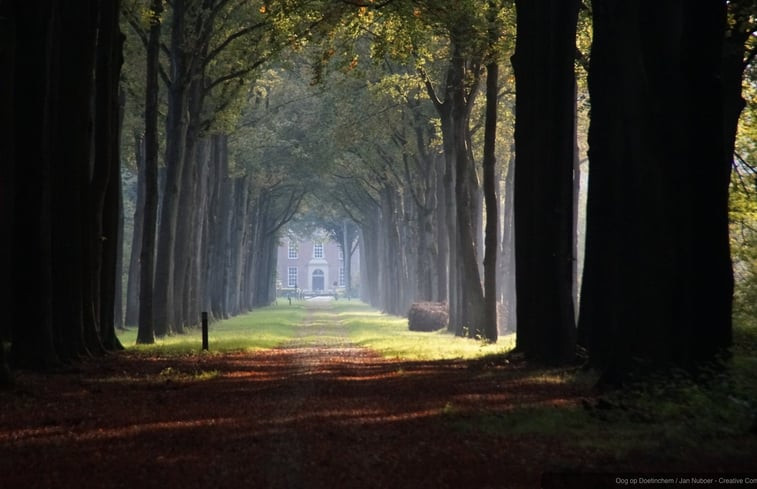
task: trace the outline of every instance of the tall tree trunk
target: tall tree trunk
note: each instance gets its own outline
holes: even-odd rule
[[[93,184],[92,150],[93,126],[92,106],[94,85],[93,80],[97,26],[97,4],[92,0],[77,2],[76,7],[61,9],[59,29],[60,76],[53,79],[60,101],[54,153],[56,160],[54,167],[55,182],[53,192],[56,215],[53,228],[54,250],[55,257],[53,279],[56,292],[65,289],[72,295],[68,304],[56,293],[54,297],[58,299],[53,318],[59,352],[70,359],[91,353],[101,353],[102,347],[98,334],[98,319],[99,253],[94,222],[101,214],[101,202],[93,205],[92,198],[103,178]],[[58,243],[66,243],[59,248]]]
[[[498,229],[499,219],[496,187],[498,183],[496,177],[496,158],[495,154],[497,121],[498,87],[498,76],[499,68],[496,60],[487,64],[486,109],[485,137],[483,163],[483,180],[486,211],[484,268],[485,313],[483,328],[483,336],[489,341],[496,342],[498,338],[497,289],[497,257],[499,249],[499,236]]]
[[[11,4],[7,2],[0,5],[0,106],[7,109],[0,111],[0,158],[5,164],[0,165],[0,226],[8,231],[0,239],[0,290],[4,291],[0,297],[0,310],[13,312],[12,292],[13,248],[14,240],[12,231],[14,230],[14,174],[15,158],[14,154],[15,126],[13,118],[14,88],[15,24]],[[12,380],[5,349],[5,343],[11,341],[11,324],[5,320],[0,327],[0,387],[10,384]]]
[[[117,272],[117,267],[121,237],[119,233],[121,181],[120,176],[120,108],[119,85],[122,62],[122,49],[124,37],[119,28],[120,1],[102,2],[98,23],[96,77],[95,161],[96,167],[104,167],[105,179],[101,204],[102,208],[100,227],[100,236],[95,235],[95,242],[100,243],[99,290],[95,291],[99,296],[99,331],[103,347],[107,350],[118,350],[123,349],[115,333],[115,321],[116,283],[121,281],[121,276]]]
[[[156,233],[158,209],[158,154],[159,148],[158,135],[158,71],[161,25],[160,20],[163,9],[163,0],[151,0],[151,25],[148,42],[146,63],[147,69],[146,79],[144,184],[145,188],[143,236],[140,252],[139,318],[137,343],[145,344],[154,343],[155,329],[155,319],[153,297]]]
[[[172,5],[171,42],[170,51],[172,79],[168,92],[168,111],[166,123],[166,176],[159,224],[154,286],[155,335],[162,337],[176,329],[173,316],[174,294],[174,283],[176,270],[175,251],[182,178],[186,164],[185,155],[188,125],[188,100],[190,84],[190,75],[187,60],[186,12],[187,6],[185,0],[175,0]]]
[[[375,307],[380,308],[380,268],[378,243],[380,239],[378,229],[379,226],[378,209],[368,209],[368,216],[361,227],[360,245],[361,269],[360,273],[361,279],[361,299]]]
[[[210,145],[207,137],[198,141],[196,152],[196,164],[199,171],[198,178],[198,188],[197,192],[198,200],[197,211],[194,216],[193,248],[195,252],[190,258],[189,287],[191,291],[188,307],[188,318],[199,318],[201,312],[208,310],[204,299],[207,278],[203,274],[205,263],[208,258],[208,236],[207,232],[208,214],[208,196],[210,180]]]
[[[582,232],[579,223],[581,200],[581,161],[579,152],[578,137],[578,84],[574,82],[573,98],[574,110],[573,138],[574,142],[573,153],[573,174],[572,197],[572,237],[573,241],[572,248],[572,295],[574,307],[574,316],[576,323],[578,319],[579,299],[579,260],[581,244],[580,236]]]
[[[19,0],[13,3],[16,39],[13,75],[13,117],[15,141],[26,141],[23,159],[14,159],[13,246],[13,262],[11,266],[11,318],[12,338],[11,361],[14,367],[44,369],[59,364],[53,341],[52,313],[51,186],[51,167],[50,152],[54,128],[52,124],[56,109],[48,82],[54,73],[50,50],[57,40],[52,39],[51,19],[57,18],[57,10],[50,4],[37,4]]]
[[[237,315],[241,313],[242,291],[242,286],[244,255],[246,248],[246,230],[248,222],[249,195],[250,193],[248,177],[244,176],[235,179],[234,184],[236,188],[235,194],[238,198],[234,204],[234,221],[232,233],[232,246],[233,252],[231,256],[230,295],[231,295],[230,306],[230,315]]]
[[[456,184],[456,155],[452,144],[453,132],[451,125],[451,116],[442,112],[442,126],[444,143],[445,163],[443,182],[445,202],[444,200],[447,236],[447,262],[446,266],[447,280],[447,298],[449,322],[447,327],[451,331],[457,331],[462,323],[460,302],[459,273],[458,264],[459,258],[458,249],[459,238],[457,226],[457,217],[455,188]],[[446,113],[449,107],[445,107]]]
[[[172,312],[174,329],[176,333],[183,333],[183,328],[192,324],[196,324],[196,319],[188,316],[188,305],[191,300],[189,278],[191,257],[195,256],[197,252],[192,246],[194,242],[194,217],[197,212],[198,168],[196,154],[202,116],[203,94],[201,77],[195,77],[190,83],[188,95],[188,104],[189,118],[185,141],[184,166],[180,183],[181,189],[178,208],[180,212],[177,216],[177,222],[174,255],[175,266],[174,270],[173,297]]]
[[[515,142],[516,148],[515,185],[515,236],[517,303],[517,348],[533,358],[551,363],[571,362],[575,354],[575,318],[572,294],[572,190],[573,176],[574,74],[575,36],[578,8],[577,0],[516,1],[517,15],[517,44],[513,61],[517,89]]]
[[[125,311],[125,299],[124,279],[124,254],[125,218],[122,174],[119,171],[118,182],[118,212],[117,233],[120,238],[117,244],[116,278],[117,276],[114,304],[114,325],[116,330],[121,330],[125,329],[124,323]],[[123,116],[123,105],[120,112]]]
[[[436,264],[436,276],[437,280],[435,301],[442,302],[447,302],[448,298],[448,280],[449,246],[450,240],[447,228],[447,207],[446,203],[447,199],[445,192],[444,172],[445,158],[438,158],[437,164],[436,203],[435,207],[436,237],[438,244],[438,252]]]
[[[621,382],[632,369],[669,367],[696,368],[730,344],[730,298],[732,282],[728,245],[727,192],[730,164],[724,157],[727,145],[724,135],[721,65],[723,31],[725,24],[725,2],[696,3],[662,2],[653,9],[636,4],[597,1],[594,10],[594,37],[589,78],[592,106],[590,137],[591,178],[589,188],[586,259],[581,300],[581,329],[588,343],[591,363],[603,371],[605,382]],[[627,80],[618,87],[617,79]]]
[[[131,252],[128,271],[126,301],[125,324],[131,326],[139,324],[139,308],[140,260],[143,238],[145,202],[145,175],[146,171],[145,160],[144,135],[135,132],[134,136],[136,149],[135,153],[137,166],[137,193],[133,218],[133,228],[131,244]]]
[[[457,287],[461,296],[460,305],[461,306],[459,327],[463,328],[470,335],[482,334],[484,325],[484,298],[477,258],[475,228],[475,207],[474,197],[476,185],[472,177],[471,166],[475,163],[470,159],[469,142],[469,122],[470,112],[475,94],[475,90],[468,91],[464,80],[466,72],[465,65],[466,61],[462,56],[460,46],[456,44],[455,53],[452,60],[452,77],[450,85],[452,89],[452,108],[451,112],[453,145],[455,153],[455,193],[458,245],[458,266],[459,274]],[[465,331],[457,330],[458,334]]]
[[[517,318],[517,308],[515,272],[515,253],[514,206],[514,178],[515,168],[514,147],[511,147],[511,154],[506,171],[504,185],[504,195],[502,199],[503,219],[502,241],[501,248],[502,255],[500,288],[504,311],[503,330],[510,331],[515,331]]]
[[[730,250],[729,227],[729,188],[736,133],[730,133],[730,125],[724,116],[727,107],[723,71],[723,47],[727,2],[722,0],[702,3],[685,3],[681,6],[683,22],[680,50],[683,89],[679,92],[684,98],[679,106],[684,108],[685,138],[678,156],[681,165],[688,165],[687,175],[690,180],[684,199],[676,199],[678,216],[686,225],[676,243],[678,257],[688,250],[688,260],[682,264],[686,271],[677,277],[677,289],[682,290],[685,285],[691,286],[691,293],[684,296],[677,313],[681,315],[674,337],[688,339],[687,353],[676,350],[675,362],[686,367],[693,367],[712,360],[730,346],[732,341],[732,326],[731,319],[734,282]],[[671,189],[681,188],[678,180],[680,167],[668,169]]]

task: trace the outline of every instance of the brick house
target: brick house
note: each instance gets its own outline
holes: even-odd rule
[[[330,239],[325,232],[315,232],[311,237],[299,237],[290,232],[281,238],[277,253],[277,291],[279,295],[293,291],[297,289],[307,294],[330,294],[343,291],[345,286],[344,263],[342,251],[338,244]],[[352,257],[352,286],[356,287],[359,268],[359,260],[357,250]]]

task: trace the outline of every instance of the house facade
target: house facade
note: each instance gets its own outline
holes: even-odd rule
[[[341,248],[323,232],[317,232],[309,237],[299,237],[289,232],[281,238],[277,254],[277,290],[280,295],[291,292],[296,290],[306,294],[331,294],[342,291],[346,285],[344,259]],[[356,286],[359,269],[359,260],[357,250],[352,257],[351,264],[352,286]]]

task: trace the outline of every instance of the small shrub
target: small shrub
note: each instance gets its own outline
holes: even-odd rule
[[[408,313],[408,326],[411,331],[431,332],[439,330],[446,327],[448,323],[448,311],[446,303],[427,302],[413,303]]]

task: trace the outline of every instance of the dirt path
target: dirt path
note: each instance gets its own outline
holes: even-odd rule
[[[298,331],[296,339],[271,352],[288,372],[289,381],[281,388],[281,395],[288,400],[278,407],[277,416],[287,420],[300,420],[307,417],[312,407],[321,403],[323,398],[329,396],[330,387],[324,391],[324,382],[317,382],[318,378],[326,373],[331,372],[340,364],[362,362],[366,360],[377,361],[377,357],[369,351],[347,342],[348,331],[338,320],[327,303],[312,302],[309,306],[304,324]],[[262,466],[266,468],[265,480],[270,484],[291,488],[309,487],[309,468],[312,448],[301,430],[290,430],[286,436],[280,438],[264,456]]]
[[[565,384],[533,381],[523,365],[486,367],[474,362],[396,362],[344,341],[346,331],[325,306],[313,306],[296,339],[282,347],[257,353],[144,359],[128,354],[82,363],[77,372],[55,375],[21,374],[14,389],[0,393],[0,488],[280,488],[537,488],[543,470],[566,467],[594,470],[615,462],[584,450],[566,447],[565,441],[542,435],[502,435],[466,428],[466,420],[487,412],[505,418],[513,409],[578,403],[587,394]]]

